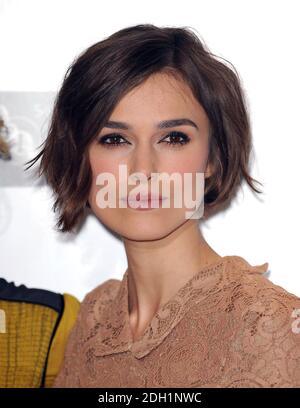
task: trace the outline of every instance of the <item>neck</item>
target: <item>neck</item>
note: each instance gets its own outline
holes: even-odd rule
[[[124,244],[128,262],[128,291],[129,313],[132,324],[136,331],[143,331],[144,328],[152,318],[157,310],[164,304],[189,280],[202,268],[222,258],[208,244],[203,237],[198,225],[198,221],[190,219],[179,228],[167,236],[161,239],[153,241],[132,241],[124,238]]]

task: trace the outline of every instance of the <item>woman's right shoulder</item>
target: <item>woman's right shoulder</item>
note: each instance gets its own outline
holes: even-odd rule
[[[98,299],[101,294],[102,299],[103,298],[104,298],[108,299],[116,293],[118,289],[121,282],[121,281],[117,279],[112,278],[103,282],[86,294],[82,302],[82,303],[89,302],[93,300]]]
[[[97,333],[96,329],[102,320],[102,313],[111,303],[115,301],[115,297],[118,291],[121,281],[116,279],[108,279],[86,294],[80,305],[77,319],[69,335],[64,355],[64,361],[59,373],[54,382],[53,387],[57,388],[66,387],[80,387],[80,374],[82,367],[82,358],[85,358],[83,352],[83,348],[87,342]]]
[[[112,278],[103,282],[86,294],[84,298],[81,303],[79,313],[81,320],[87,324],[93,324],[95,319],[96,318],[101,315],[102,311],[111,303],[113,302],[122,281]]]

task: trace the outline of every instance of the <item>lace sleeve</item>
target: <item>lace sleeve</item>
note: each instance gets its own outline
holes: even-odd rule
[[[268,387],[300,387],[300,298],[288,292],[279,286],[275,285],[271,287],[262,289],[257,293],[255,302],[246,310],[243,319],[243,331],[242,340],[240,344],[243,357],[243,364],[258,378],[262,379]]]

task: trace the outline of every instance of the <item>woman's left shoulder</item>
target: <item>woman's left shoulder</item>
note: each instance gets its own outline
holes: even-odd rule
[[[244,267],[241,271],[241,282],[244,288],[247,288],[251,289],[257,300],[264,299],[277,299],[277,301],[288,307],[294,305],[300,307],[300,298],[297,294],[289,292],[286,288],[273,282],[269,274],[270,271],[268,267],[268,263],[253,266],[248,263],[249,267]]]
[[[261,265],[252,265],[243,258],[241,257],[235,257],[236,259],[234,263],[237,275],[238,288],[243,292],[244,296],[248,300],[247,304],[253,308],[255,308],[260,311],[260,317],[274,316],[273,324],[276,321],[282,320],[282,323],[287,322],[292,323],[296,317],[300,316],[300,297],[295,294],[290,292],[282,286],[275,284],[267,274],[269,271],[269,265],[267,262]]]
[[[283,303],[292,304],[300,302],[300,297],[281,286],[274,283],[268,275],[270,271],[268,261],[260,265],[253,265],[240,256],[229,256],[229,260],[227,270],[229,273],[228,279],[232,279],[236,281],[239,287],[242,287],[244,291],[246,291],[258,300],[264,298],[269,298],[273,297],[280,298]]]
[[[268,270],[268,263],[254,267],[247,262],[242,261],[236,269],[237,284],[235,286],[235,309],[239,311],[240,321],[238,344],[242,344],[244,356],[254,363],[252,368],[256,370],[274,386],[300,387],[300,298],[295,294],[291,293],[283,287],[272,282],[265,274]]]

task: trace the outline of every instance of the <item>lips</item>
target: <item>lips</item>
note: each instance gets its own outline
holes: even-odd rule
[[[149,193],[145,195],[145,194],[138,193],[136,197],[136,200],[141,201],[151,201],[151,199],[155,201],[157,200],[161,200],[164,198],[160,195],[153,194]]]
[[[151,197],[153,201],[156,201],[165,199],[166,198],[161,195],[159,195],[152,193],[144,194],[138,193],[137,195],[133,195],[133,197],[128,197],[130,196],[124,197],[121,199],[124,201],[135,201],[139,202],[144,201],[151,201]]]
[[[166,199],[166,198],[159,194],[159,195],[149,192],[151,193],[139,193],[135,195],[132,197],[127,196],[122,198],[123,201],[127,201],[127,203],[130,207],[130,204],[135,203],[149,203],[150,206],[151,202],[152,199],[152,202],[158,201],[160,202]]]

